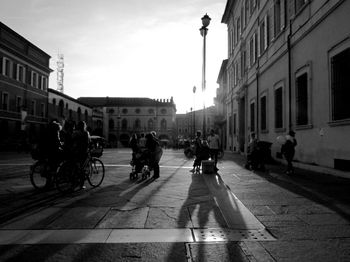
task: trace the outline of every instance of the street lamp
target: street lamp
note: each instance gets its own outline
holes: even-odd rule
[[[195,123],[195,100],[196,86],[194,86],[193,89],[194,96],[193,111],[193,130],[192,134],[194,137],[196,132]]]
[[[206,136],[206,119],[205,100],[206,78],[206,37],[208,30],[207,26],[208,27],[210,23],[211,18],[206,14],[201,18],[202,22],[202,26],[200,29],[201,36],[203,37],[203,57],[202,76],[202,82],[203,102],[203,138],[207,137]]]

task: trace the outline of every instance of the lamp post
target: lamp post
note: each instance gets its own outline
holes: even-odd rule
[[[201,36],[203,37],[203,57],[202,76],[202,83],[203,103],[203,138],[207,137],[206,136],[206,118],[205,99],[206,79],[206,37],[208,30],[207,26],[208,27],[210,23],[211,18],[206,14],[201,18],[202,22],[202,26],[200,29]]]
[[[194,96],[193,100],[194,98],[193,113],[193,130],[192,134],[194,137],[196,132],[195,123],[195,100],[196,86],[194,86],[193,89]]]

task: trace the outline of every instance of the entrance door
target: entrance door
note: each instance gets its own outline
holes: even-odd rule
[[[245,97],[241,97],[239,101],[239,113],[238,111],[239,117],[239,138],[238,136],[239,142],[239,148],[240,152],[244,152],[245,146],[245,142],[246,138],[245,133]]]

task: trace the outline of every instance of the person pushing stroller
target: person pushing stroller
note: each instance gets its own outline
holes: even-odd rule
[[[142,178],[144,179],[150,175],[150,171],[154,170],[154,174],[153,179],[159,178],[159,172],[160,174],[159,166],[159,162],[163,152],[155,135],[155,134],[150,133],[145,135],[145,142],[144,146],[139,144],[136,135],[131,139],[130,143],[130,147],[132,147],[132,160],[130,164],[132,165],[133,169],[129,176],[131,180],[138,178],[138,173],[142,173]]]

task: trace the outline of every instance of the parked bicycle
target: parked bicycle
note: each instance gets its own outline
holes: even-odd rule
[[[89,151],[86,159],[83,164],[81,164],[74,160],[67,160],[62,163],[59,167],[56,175],[55,184],[58,190],[63,193],[72,192],[86,180],[92,187],[96,187],[100,186],[104,179],[105,174],[105,170],[103,162],[98,158],[95,151]]]

